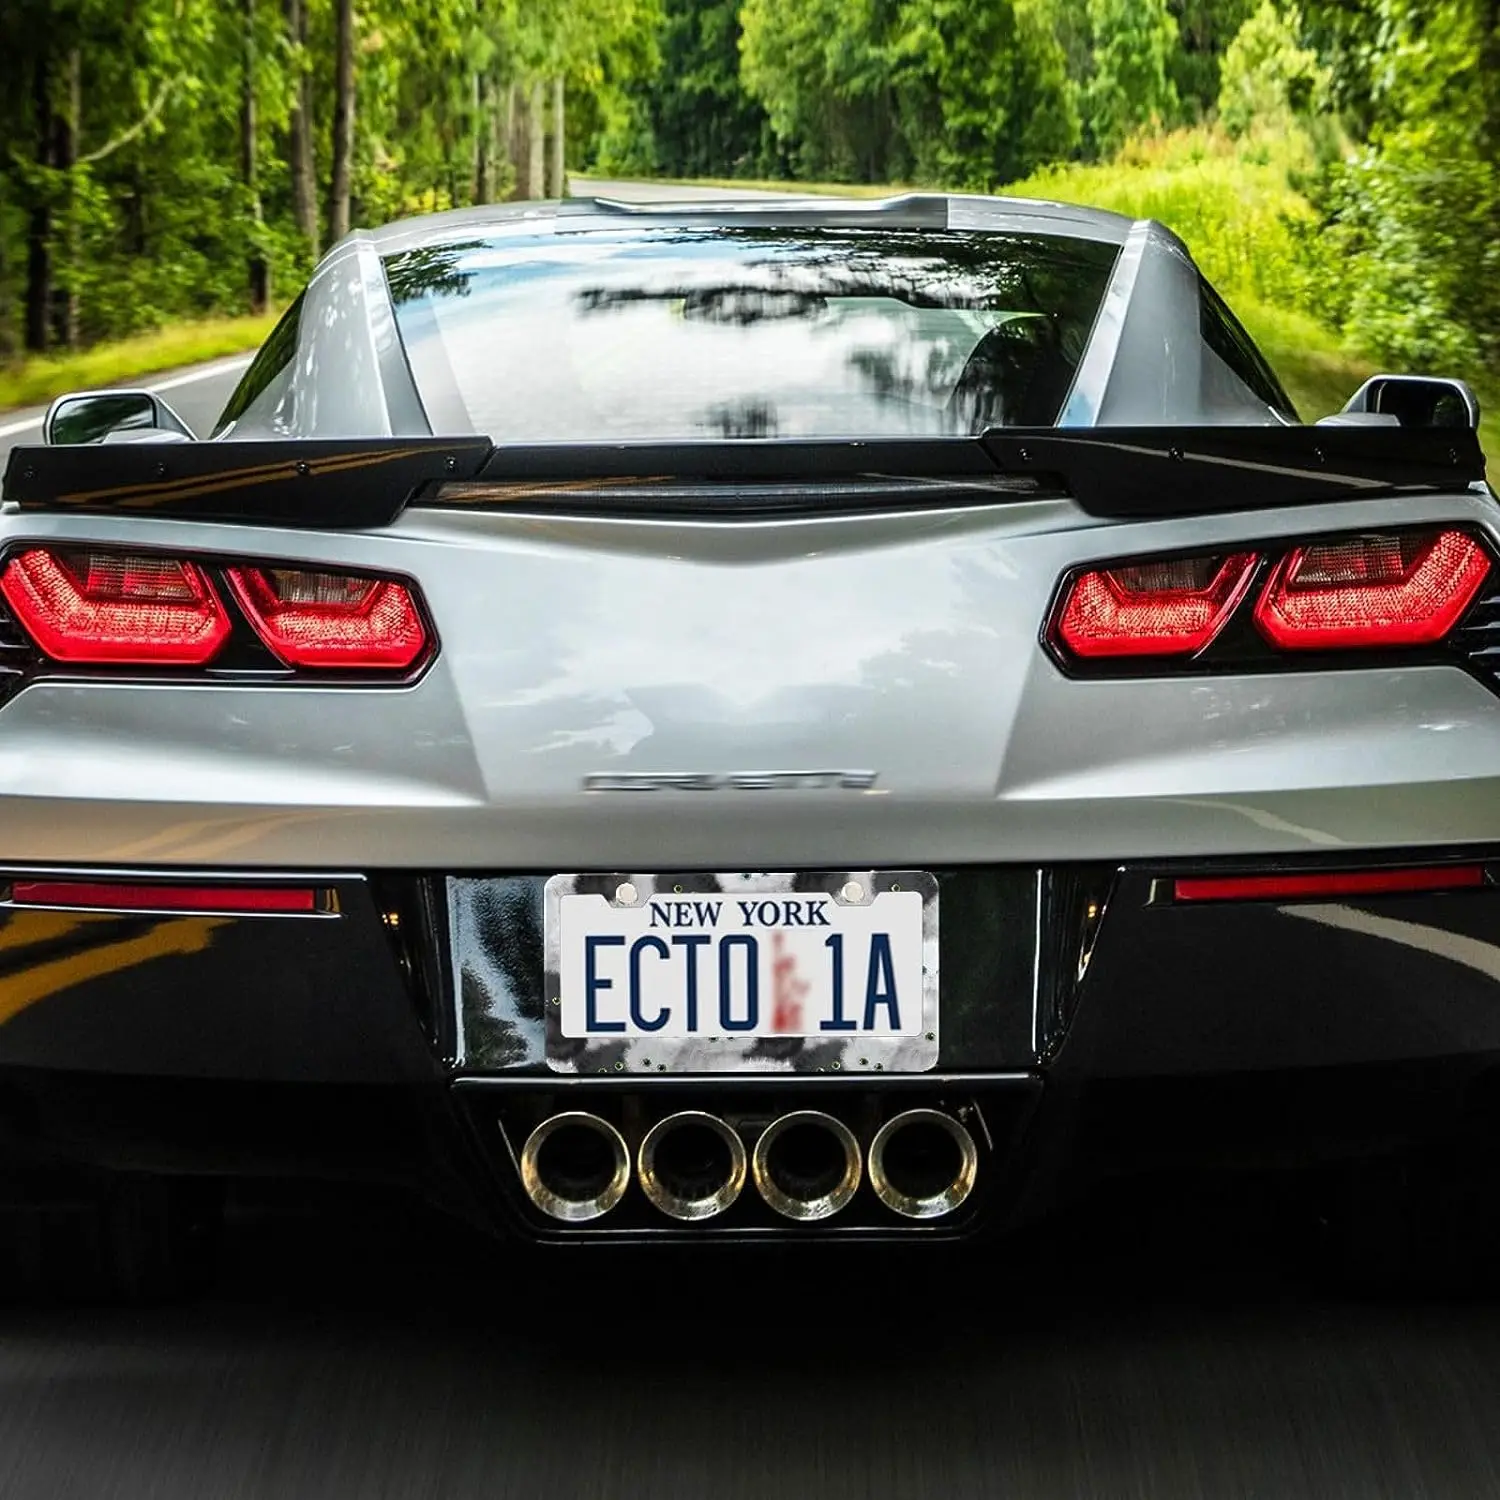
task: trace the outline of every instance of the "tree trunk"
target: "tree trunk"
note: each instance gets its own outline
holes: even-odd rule
[[[78,343],[79,301],[76,284],[81,258],[81,238],[76,189],[70,177],[65,188],[62,233],[66,251],[60,277],[55,277],[51,295],[51,336],[53,345],[73,350]],[[67,54],[63,79],[64,107],[54,115],[53,163],[60,171],[71,172],[77,161],[81,114],[82,60],[81,50],[75,46]]]
[[[305,0],[285,0],[284,10],[288,37],[295,49],[295,75],[288,126],[288,147],[293,217],[314,261],[318,258],[320,247],[320,228],[316,200],[316,180],[313,148],[311,79],[307,64],[308,23]]]
[[[495,132],[493,80],[486,71],[478,71],[473,80],[475,118],[475,147],[474,200],[478,205],[491,202],[495,193]]]
[[[510,198],[524,197],[520,190],[523,173],[519,115],[519,84],[512,82],[506,86],[504,123],[502,133],[506,155],[510,166],[511,187]]]
[[[551,129],[548,196],[560,199],[566,196],[565,167],[565,86],[562,77],[553,79],[551,86]]]
[[[336,0],[335,81],[332,158],[328,208],[329,235],[332,240],[342,239],[350,230],[351,185],[354,132],[355,89],[354,28],[353,0]]]
[[[270,301],[270,269],[264,246],[264,222],[258,184],[257,113],[255,36],[255,0],[242,0],[242,8],[241,151],[242,179],[246,188],[253,227],[253,234],[248,263],[248,286],[250,311],[256,314],[264,313]]]
[[[544,197],[545,137],[544,87],[542,80],[536,80],[530,87],[527,111],[528,174],[526,199]]]
[[[34,197],[27,224],[27,258],[24,341],[27,351],[41,354],[49,348],[51,328],[52,264],[51,246],[52,218],[48,193],[44,187]],[[52,167],[55,144],[51,103],[50,57],[44,44],[37,52],[32,80],[36,130],[36,162],[42,168]]]

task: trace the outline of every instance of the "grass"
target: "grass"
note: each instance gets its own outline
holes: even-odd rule
[[[272,328],[277,314],[264,315],[214,319],[180,324],[73,354],[30,357],[0,368],[0,409],[43,404],[66,391],[123,384],[174,369],[256,349]]]

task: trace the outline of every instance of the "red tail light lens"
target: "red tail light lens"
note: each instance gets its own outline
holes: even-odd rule
[[[1258,560],[1255,553],[1168,560],[1087,572],[1077,576],[1070,585],[1058,621],[1057,636],[1070,652],[1081,658],[1192,655],[1206,648],[1223,628],[1248,589]]]
[[[399,582],[343,574],[268,568],[235,568],[227,571],[231,588],[254,628],[274,654],[289,666],[311,668],[400,670],[412,666],[428,649],[428,633],[411,592]]]
[[[192,563],[166,557],[102,551],[30,549],[11,559],[0,578],[0,590],[22,626],[48,656],[60,662],[93,664],[116,663],[161,666],[203,665],[213,658],[230,634],[229,616],[204,573]]]
[[[11,891],[11,903],[24,906],[165,911],[287,913],[311,913],[318,910],[318,893],[312,889],[283,887],[197,886],[166,884],[126,884],[65,880],[15,881]]]
[[[1175,901],[1183,902],[1319,898],[1475,889],[1485,885],[1484,866],[1466,865],[1423,868],[1355,871],[1309,874],[1286,873],[1258,876],[1205,877],[1175,880],[1173,889]]]
[[[1434,643],[1447,635],[1471,603],[1489,571],[1490,563],[1480,543],[1461,531],[1446,530],[1436,534],[1372,535],[1296,548],[1279,563],[1255,607],[1254,619],[1265,638],[1284,650],[1310,650],[1408,646]]]

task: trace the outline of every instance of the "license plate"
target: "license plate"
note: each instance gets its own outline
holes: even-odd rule
[[[926,1071],[938,1057],[938,909],[936,880],[924,872],[863,872],[817,874],[554,876],[546,887],[547,1052],[553,1070],[579,1073]]]

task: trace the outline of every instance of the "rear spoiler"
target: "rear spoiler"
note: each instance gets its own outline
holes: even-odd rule
[[[817,441],[747,440],[716,442],[500,445],[475,437],[244,441],[16,448],[11,452],[0,497],[22,513],[131,515],[313,529],[372,529],[388,525],[410,506],[724,514],[921,503],[944,504],[1050,494],[1071,496],[1087,513],[1100,518],[1147,518],[1245,511],[1404,493],[1460,490],[1484,479],[1485,460],[1474,430],[1318,426],[996,430],[977,438]]]

